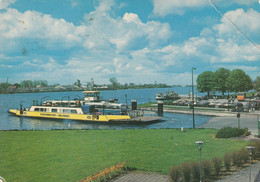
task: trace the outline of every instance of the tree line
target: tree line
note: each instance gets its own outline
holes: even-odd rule
[[[131,89],[148,88],[165,88],[172,87],[166,84],[161,83],[157,83],[156,80],[154,84],[139,84],[131,83],[127,84],[129,83],[121,84],[119,83],[116,77],[113,77],[109,79],[110,84],[108,84],[108,88],[111,90],[124,89]]]
[[[208,96],[211,91],[218,91],[222,93],[223,96],[225,94],[223,93],[236,92],[245,92],[255,88],[256,91],[260,91],[260,79],[259,75],[254,82],[243,70],[239,69],[235,69],[231,71],[222,67],[214,72],[210,71],[206,71],[198,75],[196,82],[197,84],[197,88],[199,92],[207,92]]]
[[[19,83],[15,83],[15,84],[8,83],[8,81],[5,83],[0,83],[0,90],[1,92],[5,92],[9,86],[15,86],[17,88],[34,88],[38,86],[48,86],[48,82],[45,80],[33,80],[35,81],[29,80],[24,80]]]

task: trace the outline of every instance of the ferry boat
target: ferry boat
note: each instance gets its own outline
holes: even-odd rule
[[[120,103],[115,102],[114,100],[109,102],[100,100],[100,91],[83,91],[84,99],[69,100],[69,96],[67,100],[50,100],[42,102],[42,98],[40,104],[34,100],[32,105],[28,108],[23,108],[21,103],[19,109],[10,109],[8,112],[16,116],[23,117],[50,118],[48,119],[64,119],[86,121],[90,122],[109,123],[146,124],[157,122],[163,119],[159,117],[150,117],[144,116],[143,110],[128,110],[126,104]]]
[[[20,109],[11,109],[10,108],[9,113],[16,115],[14,116],[27,117],[47,118],[60,119],[80,120],[83,121],[104,122],[120,122],[120,121],[124,122],[131,121],[131,117],[125,112],[125,113],[121,112],[113,113],[115,112],[101,111],[96,109],[94,105],[82,105],[78,103],[75,105],[61,106],[57,106],[55,102],[54,103],[50,105],[50,102],[46,102],[46,104],[40,105],[33,105],[29,108],[24,108],[20,105]]]

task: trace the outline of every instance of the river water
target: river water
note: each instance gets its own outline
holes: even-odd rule
[[[73,92],[58,92],[36,93],[28,93],[6,94],[0,94],[0,130],[38,130],[61,129],[128,129],[151,128],[178,128],[182,127],[187,128],[192,128],[192,115],[186,114],[164,113],[164,121],[157,123],[147,125],[143,125],[119,124],[121,125],[115,124],[88,123],[81,121],[66,120],[44,119],[32,118],[18,117],[10,115],[7,111],[11,108],[18,109],[21,102],[24,107],[29,107],[33,102],[33,100],[38,100],[39,102],[47,100],[65,100],[69,97],[70,99],[77,98],[83,98],[83,95],[81,91],[75,91]],[[101,91],[101,95],[102,99],[107,100],[113,98],[117,98],[121,102],[126,102],[130,105],[132,100],[137,100],[137,104],[151,102],[155,102],[155,93],[163,93],[169,91],[174,91],[179,94],[189,94],[192,88],[188,87],[174,87],[172,88],[164,88],[142,89],[134,89],[122,90],[110,91],[112,90]],[[209,121],[213,117],[207,116],[195,115],[196,128],[197,127]],[[198,93],[199,96],[205,94]],[[156,113],[150,113],[150,115],[154,115]]]

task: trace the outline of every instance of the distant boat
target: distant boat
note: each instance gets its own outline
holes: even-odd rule
[[[173,91],[168,91],[170,92],[160,93],[156,93],[156,100],[176,100],[180,98],[178,94]]]

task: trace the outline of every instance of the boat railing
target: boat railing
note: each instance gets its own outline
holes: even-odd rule
[[[128,114],[131,118],[140,117],[144,115],[144,111],[142,110],[132,110],[127,112],[129,113]]]

